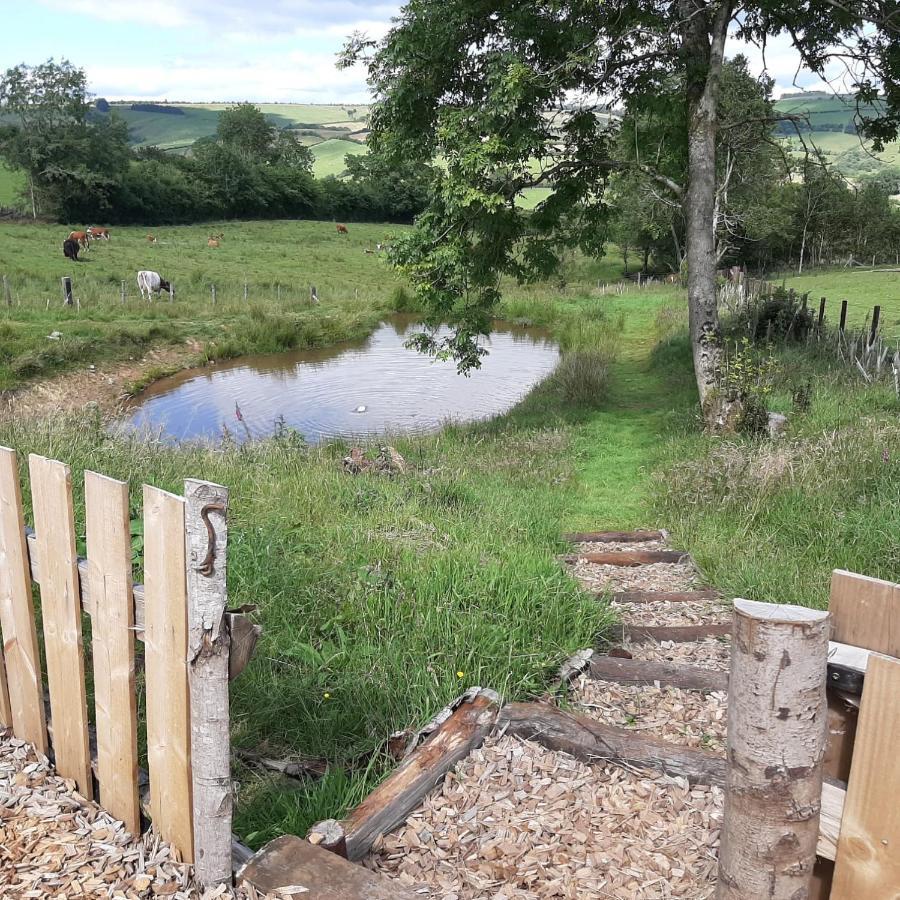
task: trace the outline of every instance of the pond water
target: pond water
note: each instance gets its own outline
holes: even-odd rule
[[[450,422],[462,423],[487,418],[508,410],[556,366],[560,351],[542,330],[499,323],[484,345],[488,352],[480,369],[467,376],[457,375],[455,363],[435,360],[403,346],[420,327],[412,318],[396,316],[381,324],[367,339],[320,349],[247,357],[161,379],[132,401],[125,426],[154,432],[169,440],[221,440],[225,429],[238,441],[268,436],[283,426],[296,428],[310,444],[334,438],[364,437],[388,433],[433,431]]]

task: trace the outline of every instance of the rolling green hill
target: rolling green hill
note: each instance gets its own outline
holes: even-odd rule
[[[319,178],[331,175],[340,176],[345,169],[345,155],[350,154],[364,154],[368,151],[365,145],[352,141],[340,139],[331,139],[312,145],[311,149],[315,159],[313,170],[314,174]]]

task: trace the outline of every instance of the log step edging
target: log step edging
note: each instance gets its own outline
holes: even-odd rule
[[[731,636],[732,626],[731,622],[681,626],[643,626],[635,624],[616,625],[600,636],[607,642],[629,642],[634,643],[671,641],[678,643],[698,641],[711,637],[723,638]]]
[[[621,684],[668,687],[684,690],[705,692],[728,691],[728,673],[720,670],[706,669],[696,666],[595,655],[591,658],[586,673],[592,679],[609,681]]]
[[[568,533],[563,535],[564,540],[571,543],[633,543],[649,541],[663,541],[667,539],[667,533],[663,530],[652,530],[642,531],[604,531]]]
[[[682,563],[692,563],[691,555],[686,551],[678,550],[621,550],[617,551],[604,551],[588,552],[572,555],[566,558],[568,562],[586,562],[598,565],[606,565],[626,567],[633,567],[657,563],[677,564]]]
[[[708,602],[722,599],[721,594],[714,589],[701,589],[689,591],[643,591],[637,590],[616,592],[610,595],[600,592],[595,593],[598,598],[608,597],[611,602],[636,604],[660,602]]]

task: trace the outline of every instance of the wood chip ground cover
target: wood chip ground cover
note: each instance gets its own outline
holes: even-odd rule
[[[629,642],[622,644],[622,649],[626,650],[634,659],[659,662],[667,662],[675,664],[724,671],[729,671],[731,644],[729,637],[711,637],[691,642],[682,642],[668,641],[660,642],[650,641],[633,643]]]
[[[697,574],[693,566],[688,563],[655,563],[631,567],[593,564],[584,560],[578,560],[571,565],[571,572],[587,590],[612,592],[638,590],[643,591],[684,591],[693,590],[698,587]]]
[[[445,900],[537,900],[541,898],[643,900],[662,898],[710,899],[715,892],[716,854],[722,811],[722,792],[715,787],[690,787],[685,780],[613,766],[587,765],[570,756],[515,737],[490,738],[482,748],[473,752],[399,829],[379,841],[365,865],[391,876],[423,896]]]
[[[676,744],[724,753],[725,746],[727,697],[723,691],[706,693],[669,687],[625,685],[580,676],[573,684],[568,699],[577,710],[604,723],[641,731],[649,731],[654,735]]]
[[[193,884],[191,867],[178,862],[174,849],[151,832],[134,839],[122,823],[76,792],[74,782],[57,776],[45,758],[37,754],[33,746],[5,735],[0,738],[0,898],[72,900],[79,897],[140,899],[161,897],[170,900],[205,900],[236,896],[245,900],[261,900],[261,896],[251,886],[234,893],[224,887],[202,893]],[[275,894],[268,897],[283,900],[289,895]]]

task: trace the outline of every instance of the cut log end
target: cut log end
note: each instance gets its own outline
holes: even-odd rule
[[[342,856],[346,856],[346,835],[344,827],[340,821],[329,819],[314,824],[307,835],[307,842],[316,845]]]
[[[734,602],[734,611],[740,616],[773,623],[788,623],[809,624],[821,622],[829,616],[827,612],[794,605],[768,603],[738,598]]]

